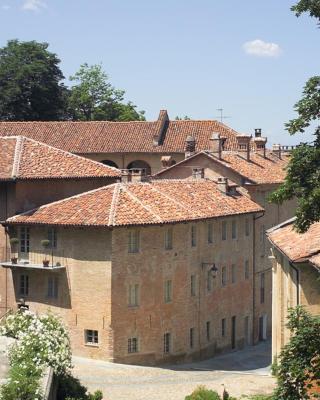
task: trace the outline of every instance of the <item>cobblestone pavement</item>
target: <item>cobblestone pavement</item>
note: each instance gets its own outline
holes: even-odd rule
[[[195,387],[201,384],[221,393],[224,384],[230,395],[237,396],[261,393],[270,393],[274,387],[275,380],[271,377],[269,368],[270,360],[270,343],[263,343],[244,350],[223,355],[207,360],[193,363],[162,367],[148,367],[117,364],[77,357],[74,356],[75,374],[90,391],[99,389],[103,391],[105,400],[184,400],[185,396],[191,393]]]

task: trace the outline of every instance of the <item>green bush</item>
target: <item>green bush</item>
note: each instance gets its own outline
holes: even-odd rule
[[[221,400],[221,398],[216,391],[213,391],[208,389],[204,386],[198,386],[192,393],[191,395],[185,397],[185,400]]]
[[[75,378],[71,374],[67,374],[59,377],[57,395],[57,400],[102,400],[103,396],[102,391],[97,391],[92,394],[87,393],[87,388],[80,383],[79,379]]]

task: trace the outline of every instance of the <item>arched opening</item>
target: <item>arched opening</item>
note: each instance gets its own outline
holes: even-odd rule
[[[102,160],[101,163],[103,163],[105,165],[113,167],[118,168],[118,166],[114,161],[110,160]]]
[[[127,169],[131,170],[132,169],[142,169],[143,171],[143,175],[150,175],[151,173],[151,169],[150,165],[146,162],[142,160],[136,160],[128,164]]]

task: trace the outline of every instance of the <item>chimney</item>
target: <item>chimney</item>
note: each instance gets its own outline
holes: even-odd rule
[[[205,178],[204,177],[204,168],[192,168],[192,178],[197,180]]]
[[[273,154],[279,158],[279,159],[283,158],[281,156],[281,145],[279,144],[273,144],[272,149]]]
[[[237,135],[236,137],[238,144],[238,151],[241,151],[246,152],[246,158],[249,162],[250,158],[250,146],[251,136],[247,135]]]
[[[227,194],[228,192],[228,178],[224,177],[218,177],[217,180],[217,185],[219,190],[223,193]]]
[[[175,163],[172,157],[173,156],[162,156],[161,159],[161,164],[163,169],[165,169],[171,166]]]
[[[195,153],[195,149],[196,145],[195,138],[192,136],[187,136],[185,144],[185,158],[187,158],[194,154]]]
[[[140,182],[142,181],[145,174],[143,169],[131,169],[131,182]]]
[[[163,140],[163,137],[165,133],[169,119],[168,115],[166,110],[160,110],[159,116],[157,121],[156,132],[158,132],[153,135],[153,146],[157,146],[160,145]]]
[[[153,146],[158,146],[159,144],[159,135],[153,135]]]
[[[256,128],[255,131],[255,138],[260,138],[262,133],[262,130],[260,128]]]
[[[255,136],[254,141],[256,149],[256,151],[262,151],[263,153],[263,157],[266,158],[266,148],[267,138],[259,136]],[[261,135],[261,132],[260,133]]]
[[[121,181],[122,183],[126,183],[131,182],[131,175],[129,170],[128,169],[124,169],[122,170],[121,171]]]
[[[209,147],[210,153],[217,155],[220,160],[222,157],[222,155],[223,145],[226,138],[220,137],[220,134],[218,133],[213,133],[210,138],[209,141]]]

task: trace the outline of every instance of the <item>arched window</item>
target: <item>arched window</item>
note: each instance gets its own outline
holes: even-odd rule
[[[127,169],[142,169],[144,170],[146,175],[150,175],[151,173],[151,169],[150,165],[146,162],[142,160],[137,160],[128,164]]]
[[[118,166],[114,161],[110,160],[102,160],[101,163],[103,163],[105,165],[113,167],[118,168]]]

